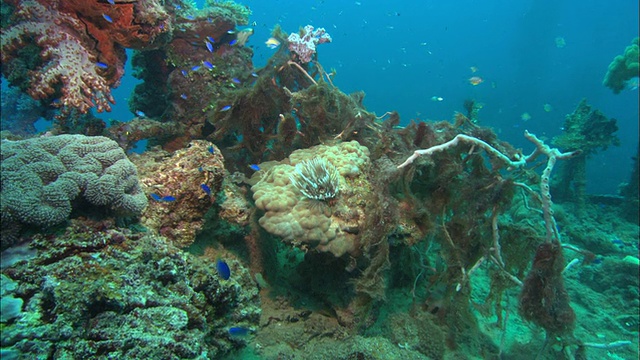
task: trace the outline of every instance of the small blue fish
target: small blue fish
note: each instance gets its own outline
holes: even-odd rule
[[[603,261],[604,260],[600,257],[596,257],[592,262],[593,264],[597,265],[602,263]]]
[[[212,145],[208,147],[208,151],[212,154],[216,153],[215,152],[215,150],[213,146]]]
[[[236,84],[240,84],[242,82],[237,78],[232,78],[231,81]]]
[[[223,112],[227,111],[231,109],[231,105],[227,105],[223,107],[219,110],[222,112]]]
[[[213,37],[209,36],[207,36],[207,38],[209,41],[209,42],[213,44],[214,42],[215,44],[215,39]]]
[[[108,67],[108,65],[102,62],[96,62],[96,66],[100,68],[107,69]]]
[[[237,39],[234,39],[230,41],[229,44],[229,45],[233,46],[237,43]]]
[[[200,65],[196,65],[192,67],[191,70],[192,71],[196,71],[200,69],[201,67]]]
[[[113,23],[113,21],[111,17],[109,15],[103,14],[103,18],[110,23]]]
[[[135,113],[136,116],[141,117],[146,117],[146,114],[143,112],[139,110],[136,110]]]
[[[225,280],[227,280],[230,278],[231,272],[229,267],[225,261],[218,259],[216,262],[216,267],[217,271],[221,277]]]
[[[208,68],[209,69],[214,69],[215,67],[215,65],[214,65],[208,61],[204,60],[206,61],[203,61],[204,66]]]
[[[230,35],[237,33],[236,32],[235,30],[229,30],[228,29],[227,34],[231,34]]]
[[[260,76],[256,73],[254,72],[253,72],[252,71],[251,76],[256,78]]]
[[[177,10],[181,10],[183,8],[179,5],[175,5],[175,7]]]
[[[189,76],[188,75],[188,72],[185,70],[181,70],[182,75],[185,77]]]
[[[256,164],[253,164],[249,165],[249,168],[255,171],[259,171],[260,169],[260,167]]]
[[[624,248],[626,244],[621,240],[617,238],[614,239],[610,241],[620,249],[622,249]]]
[[[150,195],[153,200],[158,201],[171,202],[176,200],[175,197],[171,196],[166,196],[162,197],[155,193],[151,193]]]
[[[189,97],[185,94],[183,92],[180,96],[183,100],[187,100],[188,98]]]
[[[186,19],[190,20],[194,20],[195,19],[194,16],[190,15],[188,15],[187,14]]]
[[[107,0],[108,3],[112,5],[115,5],[115,1],[113,0]]]
[[[228,329],[228,333],[232,336],[245,336],[249,334],[251,330],[245,327],[232,327]]]
[[[213,46],[209,41],[205,41],[206,46],[209,52],[213,52]]]
[[[200,186],[204,192],[208,195],[212,194],[211,193],[211,191],[210,187],[206,184],[201,184]]]

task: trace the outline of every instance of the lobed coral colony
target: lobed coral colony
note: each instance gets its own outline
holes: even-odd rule
[[[466,101],[450,121],[413,121],[403,128],[395,111],[377,117],[362,105],[364,93],[343,94],[320,64],[317,52],[332,40],[325,29],[308,26],[290,34],[276,26],[269,41],[277,49],[264,68],[252,68],[247,8],[230,2],[208,1],[202,10],[183,0],[96,1],[2,0],[2,72],[11,87],[13,101],[31,105],[3,119],[1,158],[2,274],[1,358],[146,359],[206,359],[259,357],[266,359],[538,359],[603,358],[607,352],[632,359],[638,352],[638,302],[637,216],[618,217],[638,205],[638,163],[619,199],[596,205],[584,191],[586,159],[598,150],[616,144],[616,122],[583,102],[566,119],[566,133],[548,142],[527,131],[528,149],[516,149],[480,123],[473,100]],[[126,49],[133,49],[134,75],[142,80],[128,100],[134,120],[104,124],[88,110],[109,111],[126,62]],[[637,73],[637,41],[613,62],[604,83],[617,92],[624,80]],[[53,119],[54,127],[45,134],[36,134],[32,122],[40,116]],[[129,152],[136,142],[148,139],[149,149],[140,155]],[[627,54],[636,53],[635,67]],[[607,240],[614,229],[619,239]]]

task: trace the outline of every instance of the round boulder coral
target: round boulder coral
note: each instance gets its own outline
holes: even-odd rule
[[[321,252],[328,252],[337,257],[347,254],[356,255],[360,252],[359,229],[363,227],[366,219],[363,199],[372,191],[365,175],[370,163],[368,149],[354,141],[331,146],[322,145],[296,151],[291,154],[288,162],[284,161],[258,176],[263,176],[252,188],[255,205],[265,213],[259,220],[259,224],[269,233],[280,237],[289,244],[303,248],[314,248]],[[339,183],[340,190],[322,190],[334,196],[318,196],[320,187],[337,187]],[[319,166],[318,161],[327,161],[323,169],[312,169]],[[307,181],[324,184],[308,188]],[[318,203],[318,200],[332,199],[332,204]],[[315,176],[324,180],[311,180]],[[311,175],[312,171],[318,174]]]

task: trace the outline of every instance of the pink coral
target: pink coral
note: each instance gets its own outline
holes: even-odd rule
[[[8,4],[14,7],[9,26],[2,29],[2,54],[3,72],[7,77],[18,66],[10,66],[12,62],[22,56],[20,51],[29,45],[36,45],[40,51],[40,64],[28,71],[28,93],[36,99],[46,99],[60,95],[60,101],[55,104],[66,110],[74,108],[84,113],[94,106],[99,111],[110,111],[110,103],[115,103],[110,89],[117,87],[124,72],[125,47],[140,49],[161,46],[162,35],[170,33],[171,28],[168,15],[156,0],[147,0],[135,2],[116,2],[113,6],[107,2],[72,0],[29,0],[25,1],[7,0]]]
[[[331,38],[324,28],[319,28],[314,30],[314,26],[308,25],[304,27],[302,36],[297,33],[292,33],[288,38],[288,47],[291,52],[297,55],[298,59],[303,63],[307,63],[311,61],[312,56],[316,53],[316,45],[327,42],[331,42]]]

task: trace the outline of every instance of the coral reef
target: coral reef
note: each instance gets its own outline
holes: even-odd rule
[[[3,140],[2,145],[2,170],[1,209],[3,228],[9,223],[29,224],[44,227],[55,225],[66,220],[74,207],[74,201],[80,194],[90,204],[107,208],[120,215],[131,216],[139,216],[147,205],[147,200],[139,185],[136,167],[130,162],[122,149],[113,141],[104,137],[88,137],[81,135],[59,135],[16,141]],[[3,235],[2,249],[7,246]]]
[[[170,98],[170,89],[167,82],[167,78],[172,66],[165,61],[166,56],[164,49],[157,49],[146,51],[134,51],[131,60],[131,65],[133,69],[132,76],[142,81],[136,85],[128,100],[128,104],[129,108],[134,114],[138,111],[142,111],[147,116],[154,119],[161,119],[166,117],[165,112],[170,109],[171,105]]]
[[[0,85],[2,88],[0,92],[1,100],[0,107],[2,110],[0,113],[0,130],[5,131],[10,131],[12,134],[22,136],[33,135],[36,131],[34,124],[39,118],[47,115],[46,108],[16,87],[9,86],[5,80]]]
[[[148,49],[161,46],[172,31],[171,19],[157,0],[148,0],[132,2],[106,2],[74,0],[65,1],[55,0],[38,0],[20,1],[8,0],[2,2],[11,8],[9,26],[2,27],[2,71],[9,81],[27,92],[34,98],[51,101],[58,98],[53,104],[67,110],[72,108],[84,113],[94,106],[99,111],[109,111],[114,100],[111,94],[111,89],[118,86],[124,72],[125,48]],[[28,55],[32,59],[24,59]]]
[[[632,44],[626,47],[623,54],[616,56],[610,64],[609,64],[607,72],[603,81],[603,85],[607,86],[616,94],[620,93],[626,86],[626,81],[640,76],[639,53],[639,44],[640,38],[636,38],[632,40]]]
[[[176,16],[173,22],[174,30],[170,41],[160,49],[152,51],[136,51],[133,56],[134,76],[145,81],[137,85],[129,101],[129,107],[132,112],[139,110],[160,121],[181,124],[182,130],[167,147],[171,152],[185,146],[189,141],[202,137],[203,127],[208,113],[217,111],[224,105],[216,106],[218,99],[228,97],[251,84],[253,67],[251,60],[252,50],[237,41],[242,32],[235,27],[248,23],[248,14],[246,9],[231,2],[211,2],[201,9],[197,9],[194,4],[186,2],[169,10]],[[160,138],[158,143],[165,144]]]
[[[619,146],[619,140],[614,133],[618,130],[616,119],[606,117],[601,111],[594,109],[583,99],[576,107],[573,113],[566,115],[564,125],[564,130],[563,134],[553,139],[552,143],[557,146],[570,150],[580,149],[585,156],[589,156],[594,154],[598,151],[604,151],[611,145]]]
[[[639,188],[640,184],[640,143],[636,154],[633,158],[633,166],[628,183],[623,186],[620,193],[624,198],[624,202],[622,216],[628,220],[637,224],[640,223],[640,192]]]
[[[128,122],[121,122],[113,121],[107,131],[108,136],[114,140],[124,149],[128,152],[135,146],[138,141],[145,139],[149,139],[149,145],[152,146],[160,142],[165,142],[182,134],[184,130],[180,123],[172,122],[162,122],[150,119],[137,117]]]
[[[197,258],[165,243],[164,239],[125,230],[114,230],[114,223],[95,223],[85,220],[74,220],[64,234],[52,241],[45,235],[35,236],[30,246],[37,250],[37,256],[28,262],[23,261],[3,271],[3,287],[5,277],[21,285],[8,291],[13,297],[24,301],[22,312],[2,323],[2,355],[26,358],[56,357],[90,358],[100,354],[106,357],[123,358],[174,358],[193,359],[216,358],[245,345],[245,339],[234,336],[230,329],[241,327],[254,330],[260,315],[258,292],[249,275],[239,262],[229,261],[233,277],[224,281],[210,265],[211,260]]]
[[[611,145],[619,146],[619,140],[615,133],[618,129],[616,119],[609,119],[603,113],[587,104],[584,98],[578,105],[573,113],[566,115],[563,134],[553,138],[552,143],[556,146],[571,150],[581,150],[581,154],[563,164],[557,182],[554,187],[556,199],[575,202],[578,211],[584,210],[586,198],[586,163],[588,158],[599,151],[605,150]]]
[[[450,121],[412,121],[403,128],[397,111],[377,116],[363,107],[364,92],[345,94],[332,83],[336,72],[326,72],[319,62],[317,45],[331,40],[324,29],[308,26],[293,35],[276,26],[271,34],[281,44],[261,70],[252,66],[248,7],[210,0],[200,10],[193,1],[111,1],[9,0],[2,3],[2,69],[13,85],[41,99],[39,110],[58,96],[65,115],[45,137],[2,143],[2,278],[1,355],[16,358],[232,358],[379,359],[528,358],[586,358],[586,347],[637,358],[637,315],[627,311],[638,306],[637,225],[621,221],[617,204],[591,204],[586,196],[580,213],[571,203],[554,204],[551,199],[564,199],[552,172],[558,160],[565,164],[563,176],[575,171],[575,162],[615,143],[616,122],[583,103],[565,120],[566,133],[553,140],[554,148],[526,130],[523,135],[534,145],[529,156],[500,139],[492,129],[480,125],[481,103],[468,99]],[[109,127],[86,111],[91,108],[109,110],[110,92],[121,76],[125,48],[134,48],[134,75],[143,81],[128,100],[136,117],[130,122],[112,121]],[[637,160],[634,174],[621,194],[637,209]],[[148,152],[124,155],[143,138],[149,141]],[[564,177],[559,183],[569,189],[581,180]],[[30,120],[14,120],[30,135]],[[49,135],[74,132],[97,137]],[[79,68],[70,77],[66,67],[71,64]],[[54,49],[48,40],[57,39],[62,46]],[[602,345],[588,342],[595,337],[604,339]]]
[[[141,217],[141,223],[170,240],[175,247],[185,247],[191,245],[195,239],[196,234],[201,230],[205,214],[216,200],[217,194],[221,189],[224,173],[223,158],[218,148],[208,141],[200,140],[194,140],[185,148],[177,151],[171,155],[160,150],[150,151],[134,158],[140,170],[140,181],[145,192],[153,199]]]

